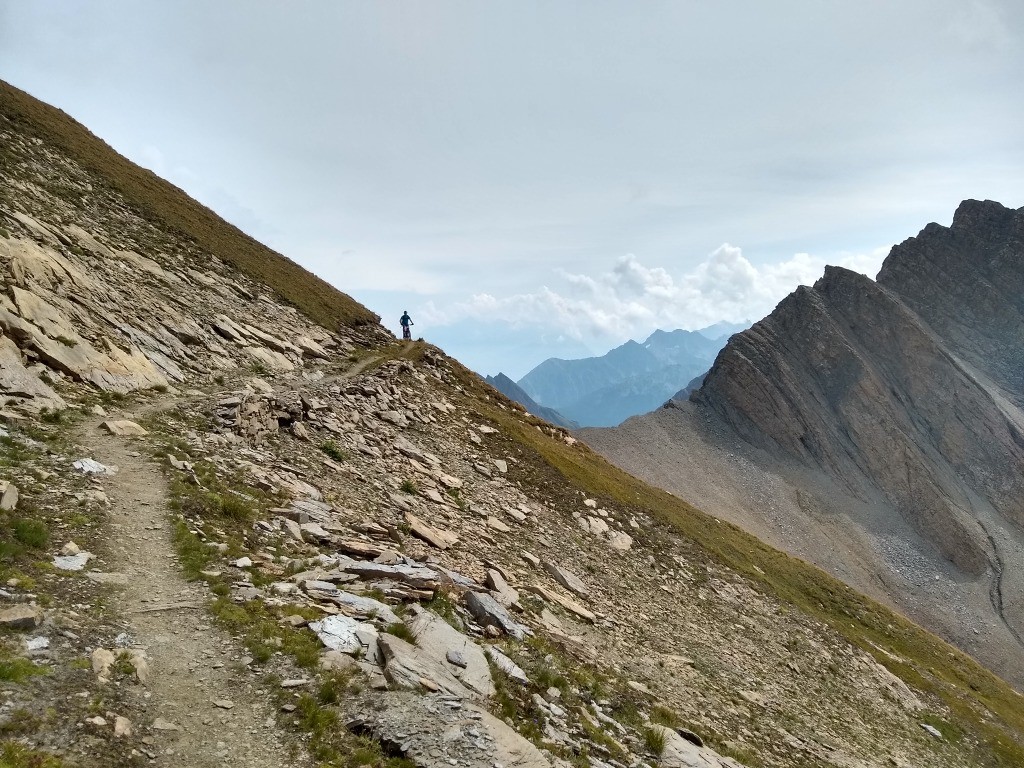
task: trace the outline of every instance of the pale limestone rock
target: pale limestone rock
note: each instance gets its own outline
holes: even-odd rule
[[[41,608],[23,604],[0,610],[0,627],[17,630],[30,630],[42,624],[44,614]]]
[[[487,645],[485,648],[487,654],[498,668],[512,679],[524,685],[528,685],[530,681],[526,674],[515,662],[493,645]]]
[[[135,422],[128,420],[108,420],[101,423],[101,427],[111,434],[118,436],[144,436],[150,433],[140,425]]]
[[[741,764],[731,758],[725,757],[708,747],[699,747],[682,736],[672,729],[661,725],[651,724],[649,728],[661,734],[664,739],[665,747],[657,762],[664,768],[693,768],[697,766],[704,768],[744,768]]]
[[[329,616],[320,621],[312,622],[308,625],[311,630],[315,632],[325,646],[332,650],[347,654],[365,653],[366,646],[362,641],[360,634],[376,637],[378,633],[376,628],[372,624],[360,622],[350,617],[340,615]]]
[[[438,549],[445,550],[457,543],[459,539],[457,535],[429,525],[416,516],[409,512],[405,512],[405,518],[412,534]]]
[[[444,666],[465,686],[480,697],[488,697],[494,694],[494,687],[489,668],[483,651],[477,644],[445,622],[442,618],[427,610],[422,610],[407,623],[416,638],[416,647],[435,662]]]
[[[11,338],[4,336],[0,338],[0,392],[11,398],[24,398],[28,401],[26,405],[34,411],[44,407],[53,410],[63,410],[66,406],[66,402],[49,386],[24,366],[20,350]]]
[[[544,568],[555,581],[570,591],[582,597],[589,597],[590,593],[585,584],[572,572],[550,561],[544,560],[542,564]]]
[[[386,679],[394,685],[403,688],[419,689],[421,686],[432,689],[422,681],[427,681],[448,694],[463,699],[474,698],[474,693],[468,688],[449,670],[453,668],[445,662],[437,661],[411,644],[392,635],[384,634],[379,636],[378,642],[385,658],[384,674]]]
[[[116,660],[115,654],[110,650],[103,648],[96,648],[93,652],[91,658],[92,670],[96,675],[99,682],[104,683],[109,681],[111,668]]]
[[[133,735],[132,723],[129,719],[123,716],[116,716],[114,724],[114,734],[115,738],[129,737]]]
[[[375,701],[381,707],[375,711],[365,707],[364,724],[377,739],[403,744],[407,757],[423,768],[449,768],[452,760],[465,768],[493,768],[500,765],[509,768],[552,768],[550,764],[539,749],[509,726],[478,705],[465,701],[457,709],[443,705],[442,694],[419,695],[414,692],[396,692],[377,694]],[[431,723],[431,728],[424,728],[423,723]],[[466,722],[472,723],[472,729],[465,726]]]
[[[575,601],[556,592],[539,585],[532,585],[522,588],[539,596],[548,601],[558,605],[579,617],[591,623],[596,623],[596,615],[586,608]]]
[[[486,521],[487,527],[503,533],[508,533],[512,530],[509,526],[494,516],[489,516]]]
[[[17,486],[7,481],[3,481],[3,487],[0,493],[0,510],[7,511],[12,511],[16,509],[19,498],[19,491]]]
[[[520,641],[534,633],[530,628],[514,620],[505,607],[488,594],[481,594],[474,592],[467,592],[465,596],[466,607],[474,617],[481,625],[493,627]]]
[[[633,542],[632,537],[621,531],[614,531],[609,534],[607,541],[610,547],[618,551],[627,551],[631,549]]]
[[[273,370],[283,372],[291,372],[295,370],[295,366],[288,357],[281,353],[261,346],[245,346],[245,351],[253,357],[262,362]]]

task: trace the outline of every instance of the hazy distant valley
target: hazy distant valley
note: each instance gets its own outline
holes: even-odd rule
[[[644,342],[629,341],[599,357],[568,360],[551,358],[536,366],[516,383],[517,391],[497,377],[488,377],[488,382],[535,414],[563,426],[615,426],[631,416],[645,413],[658,407],[685,387],[689,382],[709,369],[716,356],[731,335],[748,327],[750,323],[732,324],[723,322],[697,331],[655,331]]]

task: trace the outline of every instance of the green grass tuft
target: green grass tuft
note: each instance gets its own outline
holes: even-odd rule
[[[339,462],[343,462],[349,458],[348,453],[333,441],[328,440],[323,442],[319,446],[320,450],[332,459]]]

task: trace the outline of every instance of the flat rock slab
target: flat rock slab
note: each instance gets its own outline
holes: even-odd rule
[[[489,667],[484,652],[475,642],[452,627],[440,617],[430,611],[424,610],[407,622],[416,639],[418,649],[437,663],[443,666],[467,688],[484,698],[492,696],[495,690]]]
[[[514,620],[505,607],[488,594],[481,594],[473,592],[467,592],[465,596],[466,607],[478,622],[485,626],[494,626],[515,639],[521,641],[533,633],[530,628]]]
[[[0,627],[11,629],[28,630],[33,629],[41,624],[43,619],[43,610],[37,607],[26,605],[18,605],[0,611]]]
[[[429,525],[413,514],[406,512],[405,517],[411,533],[418,538],[439,549],[446,550],[458,542],[458,536],[450,532]]]
[[[384,675],[388,682],[397,687],[418,690],[424,689],[446,693],[459,699],[469,699],[474,697],[474,693],[460,682],[450,670],[454,668],[445,662],[436,661],[432,655],[397,637],[387,634],[382,634],[377,639],[385,661]]]
[[[721,755],[709,747],[699,747],[688,740],[672,729],[664,726],[651,724],[650,728],[663,734],[665,741],[665,747],[657,763],[664,768],[745,768],[742,764],[730,758]]]
[[[341,565],[341,569],[347,573],[354,574],[365,579],[389,579],[406,584],[414,588],[428,590],[436,589],[440,584],[441,580],[440,575],[435,571],[425,566],[402,564],[391,565],[378,563],[354,563]]]
[[[482,708],[469,702],[455,702],[440,694],[419,695],[408,692],[389,692],[380,695],[362,707],[359,719],[350,725],[396,748],[422,768],[448,768],[452,765],[468,768],[550,768],[550,763],[534,745]]]
[[[339,590],[324,593],[326,598],[340,607],[343,611],[367,618],[372,618],[389,625],[402,621],[389,606],[373,598],[356,595]]]
[[[487,655],[492,660],[497,667],[509,677],[524,685],[528,685],[530,681],[525,672],[515,662],[496,647],[489,645],[485,647]]]
[[[327,617],[321,621],[308,623],[309,628],[317,634],[321,641],[327,648],[347,654],[364,653],[366,648],[360,636],[377,636],[377,630],[372,624],[360,622],[350,617],[340,615]]]
[[[539,585],[532,585],[524,587],[525,591],[531,592],[550,602],[554,603],[583,619],[591,623],[596,623],[596,615],[588,609],[571,599]]]
[[[127,420],[109,420],[102,422],[101,427],[112,435],[123,436],[144,436],[149,434],[147,430],[135,422]]]
[[[542,564],[544,568],[555,581],[570,591],[582,597],[586,598],[590,596],[589,590],[579,577],[572,572],[550,561],[544,560]]]

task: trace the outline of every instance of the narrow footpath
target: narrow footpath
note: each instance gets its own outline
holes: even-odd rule
[[[169,486],[159,467],[131,439],[109,435],[99,429],[100,420],[90,421],[76,437],[101,464],[119,467],[116,475],[104,477],[104,489],[110,502],[112,564],[126,579],[120,599],[121,614],[131,623],[129,642],[146,653],[150,674],[146,684],[150,694],[148,711],[157,739],[151,750],[158,755],[154,764],[188,768],[281,768],[304,765],[290,754],[275,723],[273,706],[245,668],[245,651],[210,620],[205,608],[208,595],[201,586],[184,581],[176,555],[168,506]],[[117,418],[137,418],[131,412]]]

